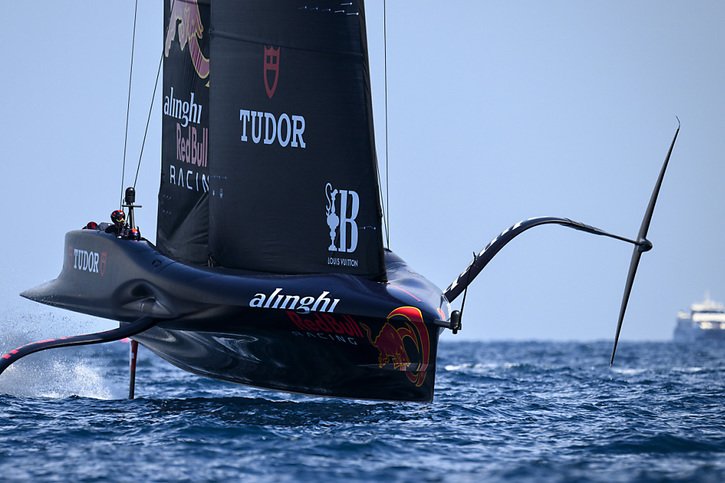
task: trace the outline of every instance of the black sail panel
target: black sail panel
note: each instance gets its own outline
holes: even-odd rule
[[[164,47],[162,149],[162,165],[158,207],[157,244],[161,252],[173,258],[191,263],[206,264],[209,256],[208,239],[209,213],[208,193],[209,189],[209,150],[210,28],[210,0],[166,0],[164,16]]]
[[[214,60],[214,77],[211,93],[211,139],[210,246],[213,259],[221,266],[277,273],[348,273],[379,279],[384,277],[380,200],[374,146],[370,84],[362,2],[282,0],[214,0],[212,15],[212,56]]]

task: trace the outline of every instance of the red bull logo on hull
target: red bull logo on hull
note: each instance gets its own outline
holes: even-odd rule
[[[369,327],[364,324],[360,324],[365,331],[372,346],[379,350],[378,365],[381,369],[390,363],[395,370],[405,371],[408,379],[418,387],[422,386],[426,378],[430,357],[430,337],[420,309],[410,306],[396,308],[387,316],[386,321],[377,336],[373,338]],[[406,345],[406,340],[410,341],[407,347],[412,347],[417,351],[416,364],[412,363]]]
[[[201,79],[205,79],[209,76],[210,70],[209,58],[205,57],[199,44],[200,39],[203,37],[204,30],[197,0],[169,0],[171,3],[171,10],[165,42],[164,56],[168,58],[171,47],[178,33],[178,39],[181,51],[184,51],[187,45],[189,46],[189,52],[191,60],[197,74]]]
[[[293,311],[287,311],[287,316],[297,330],[293,331],[294,335],[304,336],[329,341],[357,346],[359,340],[364,340],[364,336],[358,323],[349,315],[336,316],[331,314],[323,313],[313,313],[308,316],[303,316]]]

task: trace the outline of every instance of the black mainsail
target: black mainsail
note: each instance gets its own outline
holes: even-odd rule
[[[210,0],[166,0],[165,5],[162,145],[162,158],[161,181],[158,199],[157,245],[161,252],[175,259],[194,264],[206,264],[209,256],[208,241],[209,209],[208,197],[209,187],[209,110],[210,62],[209,58],[210,40],[209,24],[210,20]]]
[[[205,2],[177,0],[167,10],[165,51],[163,161],[159,206],[158,244],[161,251],[174,258],[197,264],[209,261],[223,267],[284,274],[347,273],[378,280],[385,278],[380,205],[363,2],[313,1],[217,0]],[[214,80],[209,80],[209,58],[213,59]]]
[[[384,277],[380,205],[373,133],[370,84],[362,2],[317,1],[215,0],[212,8],[214,77],[211,93],[211,119],[212,195],[210,201],[210,243],[212,258],[222,266],[278,273],[349,273],[376,279]]]

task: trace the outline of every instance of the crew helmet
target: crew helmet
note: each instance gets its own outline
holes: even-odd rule
[[[111,215],[111,219],[114,224],[124,224],[125,222],[125,214],[123,210],[114,210]]]

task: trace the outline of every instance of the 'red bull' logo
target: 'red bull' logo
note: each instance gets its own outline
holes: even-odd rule
[[[359,340],[364,340],[363,334],[358,323],[349,315],[336,316],[332,314],[324,313],[312,313],[307,316],[300,315],[294,311],[287,311],[286,314],[297,330],[293,331],[293,334],[318,339],[357,346]]]
[[[280,47],[264,46],[264,81],[266,93],[269,99],[272,99],[275,93],[278,84],[280,67]]]
[[[200,39],[203,37],[204,27],[202,23],[201,16],[197,0],[171,0],[171,10],[165,44],[165,57],[169,56],[170,50],[178,32],[178,38],[181,50],[184,51],[187,43],[189,47],[189,53],[194,67],[197,74],[201,79],[205,79],[209,76],[210,70],[209,59],[205,57],[199,44]]]
[[[377,336],[373,340],[370,328],[364,324],[360,324],[366,332],[369,342],[379,351],[378,364],[381,369],[387,364],[392,364],[393,369],[406,372],[407,378],[418,387],[424,383],[430,358],[430,341],[428,331],[425,325],[421,311],[417,307],[408,306],[395,309],[387,316],[386,321]],[[406,348],[406,339],[411,343],[407,345],[415,348],[418,361],[414,368]]]

